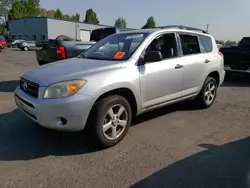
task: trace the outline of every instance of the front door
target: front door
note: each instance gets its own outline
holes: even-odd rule
[[[176,46],[176,39],[175,34],[166,34],[155,38],[145,51],[146,54],[149,51],[157,51],[162,52],[163,60],[156,62],[147,63],[144,65],[139,66],[140,78],[141,87],[142,103],[142,107],[143,109],[147,108],[177,99],[181,97],[183,70],[178,54]]]

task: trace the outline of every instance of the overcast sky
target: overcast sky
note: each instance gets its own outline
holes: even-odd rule
[[[250,0],[128,0],[124,1],[114,0],[109,0],[105,1],[101,0],[40,0],[41,7],[48,9],[53,9],[60,8],[65,13],[69,14],[80,13],[81,15],[81,20],[83,20],[87,9],[92,8],[97,14],[101,24],[110,25],[114,25],[115,19],[121,16],[125,18],[127,22],[127,27],[134,28],[134,27],[138,28],[145,24],[148,17],[153,16],[155,19],[157,25],[179,25],[179,24],[206,29],[206,24],[209,24],[209,32],[214,35],[216,39],[228,40],[239,40],[244,36],[250,36]]]

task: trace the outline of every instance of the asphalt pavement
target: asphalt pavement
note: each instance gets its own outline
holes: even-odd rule
[[[190,101],[166,107],[141,115],[135,119],[125,139],[116,146],[105,150],[97,150],[89,140],[91,136],[83,132],[75,133],[61,133],[42,128],[22,114],[17,108],[13,99],[13,92],[19,82],[19,77],[24,73],[38,67],[34,52],[25,52],[15,49],[0,52],[0,188],[38,188],[42,187],[57,188],[76,188],[80,187],[87,188],[119,188],[128,187],[143,188],[147,187],[158,188],[162,187],[171,188],[237,188],[246,187],[248,173],[250,168],[250,76],[239,77],[226,81],[218,91],[218,96],[216,102],[211,108],[204,110],[197,110]]]

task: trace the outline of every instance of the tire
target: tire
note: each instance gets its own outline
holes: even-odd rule
[[[202,89],[196,99],[196,101],[199,107],[202,108],[208,108],[213,105],[214,102],[216,98],[217,94],[217,84],[216,80],[212,77],[207,77],[202,88]],[[212,85],[215,88],[209,92],[208,91],[210,87],[210,90]],[[209,97],[209,100],[206,99]]]
[[[29,48],[25,46],[26,47],[23,47],[24,52],[25,51],[29,51]]]
[[[2,47],[0,47],[0,52],[2,52]]]
[[[131,124],[132,115],[131,108],[129,103],[124,97],[117,95],[113,95],[102,99],[95,104],[94,108],[91,113],[91,120],[89,125],[89,129],[93,135],[93,140],[98,147],[103,148],[108,148],[113,146],[119,143],[126,135]],[[108,115],[113,113],[108,113],[111,107],[114,115],[112,120],[110,115]],[[118,112],[120,108],[124,108],[120,118]],[[123,121],[124,125],[124,126],[119,125],[119,120],[121,124],[121,120],[126,120],[126,123]],[[106,125],[106,130],[104,130],[104,124],[108,125],[107,127]],[[116,131],[117,135],[114,134]],[[112,130],[117,130],[115,131]]]

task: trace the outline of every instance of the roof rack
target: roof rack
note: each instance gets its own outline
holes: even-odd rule
[[[207,35],[207,31],[200,29],[186,26],[180,25],[169,25],[165,26],[161,26],[156,28],[165,29],[176,28],[181,29],[192,30],[197,31],[201,31],[202,33],[206,33]]]

